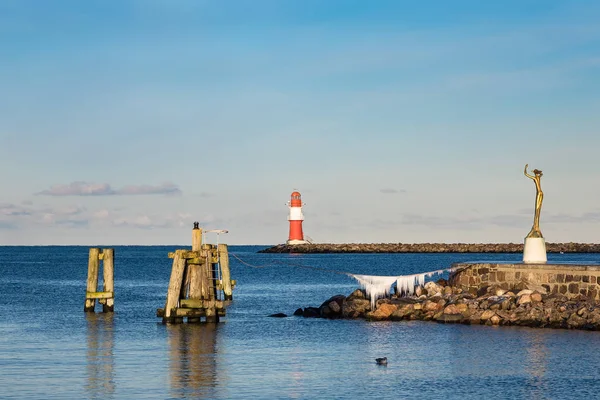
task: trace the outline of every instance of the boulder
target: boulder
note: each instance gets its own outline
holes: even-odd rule
[[[489,319],[496,314],[495,313],[495,312],[491,310],[486,310],[481,314],[480,319],[483,321],[485,321]]]
[[[342,314],[343,318],[348,318],[353,319],[365,316],[367,312],[371,310],[371,305],[370,300],[362,298],[355,298],[351,299],[348,297],[342,306]]]
[[[410,318],[410,315],[414,312],[415,308],[415,306],[419,305],[420,307],[420,304],[410,305],[412,304],[406,304],[408,305],[401,306],[396,309],[390,316],[390,319],[396,321]]]
[[[461,313],[455,304],[451,304],[447,306],[446,306],[443,312],[444,314],[455,315],[459,314]]]
[[[540,293],[536,292],[535,292],[531,294],[531,301],[536,302],[542,302],[542,295]]]
[[[364,290],[358,289],[355,290],[355,291],[350,294],[347,298],[349,300],[360,299],[364,299],[366,298],[366,294]]]
[[[303,317],[308,318],[316,318],[320,317],[320,309],[315,307],[306,307],[303,311]]]
[[[427,292],[427,296],[432,296],[437,293],[441,293],[443,291],[443,287],[439,285],[434,282],[431,281],[426,283],[424,287]]]
[[[397,305],[384,303],[379,306],[375,311],[370,312],[365,315],[368,320],[385,320],[389,319],[393,312],[397,310]]]
[[[517,304],[521,305],[532,302],[531,301],[531,295],[529,294],[524,294],[520,296],[517,302]]]
[[[430,300],[426,300],[423,304],[423,309],[425,312],[432,311],[437,311],[441,308],[439,304],[436,302]]]
[[[303,310],[302,308],[298,308],[294,313],[293,315],[296,316],[302,316],[303,314]]]
[[[325,301],[319,308],[320,312],[320,316],[323,318],[336,319],[342,317],[342,306],[346,297],[342,295],[336,295]]]

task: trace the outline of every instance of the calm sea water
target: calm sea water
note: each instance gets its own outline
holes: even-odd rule
[[[83,313],[88,251],[87,247],[0,247],[0,398],[78,399],[83,398],[204,398],[208,399],[261,398],[331,399],[376,398],[507,398],[561,399],[585,396],[597,397],[600,389],[600,332],[592,332],[436,324],[431,322],[377,322],[266,317],[279,311],[291,315],[297,307],[317,306],[334,294],[350,294],[358,284],[347,276],[293,266],[288,263],[363,274],[394,275],[422,272],[448,267],[452,262],[478,260],[519,261],[519,254],[400,254],[314,255],[257,254],[256,246],[232,246],[229,251],[250,264],[266,266],[253,269],[231,257],[232,278],[237,280],[233,301],[220,325],[162,325],[155,316],[156,308],[164,307],[171,263],[166,254],[176,247],[115,247],[115,315]],[[549,255],[549,261],[600,261],[600,254],[574,255]],[[375,365],[375,358],[385,356],[390,360],[387,367]]]

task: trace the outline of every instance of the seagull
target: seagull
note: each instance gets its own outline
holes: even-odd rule
[[[387,357],[384,357],[380,358],[376,358],[376,363],[379,365],[387,365]]]

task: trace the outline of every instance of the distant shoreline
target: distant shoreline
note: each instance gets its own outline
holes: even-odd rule
[[[523,252],[523,244],[517,243],[416,243],[412,244],[400,243],[388,243],[372,244],[366,243],[332,244],[324,243],[322,244],[309,244],[291,245],[281,244],[258,251],[258,253],[519,253]],[[600,244],[588,243],[574,243],[546,243],[547,253],[600,253]]]

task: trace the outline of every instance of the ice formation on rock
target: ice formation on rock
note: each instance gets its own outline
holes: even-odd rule
[[[396,282],[397,291],[399,295],[412,295],[414,292],[415,285],[423,286],[425,282],[425,278],[438,274],[455,271],[456,268],[442,269],[419,274],[396,276],[377,276],[350,274],[348,275],[356,279],[365,290],[371,301],[371,309],[375,311],[375,302],[380,298],[388,295],[391,291],[392,285]]]

